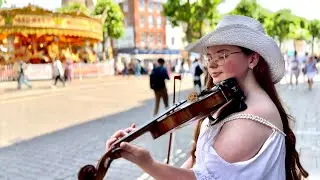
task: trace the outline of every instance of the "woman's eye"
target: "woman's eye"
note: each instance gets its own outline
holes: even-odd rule
[[[219,59],[224,59],[225,56],[222,54],[217,56]]]

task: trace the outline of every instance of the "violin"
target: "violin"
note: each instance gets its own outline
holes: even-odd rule
[[[211,89],[207,89],[203,91],[198,95],[197,93],[192,93],[187,100],[182,101],[174,105],[156,118],[140,127],[118,140],[113,144],[111,149],[104,154],[99,161],[96,167],[92,165],[83,166],[78,173],[78,180],[103,180],[113,160],[118,158],[117,155],[121,149],[119,148],[121,142],[130,142],[147,132],[151,134],[154,139],[187,125],[195,121],[209,117],[210,125],[214,125],[232,113],[245,110],[247,107],[244,101],[246,97],[234,78],[230,78],[217,84]],[[211,116],[214,114],[215,117]]]

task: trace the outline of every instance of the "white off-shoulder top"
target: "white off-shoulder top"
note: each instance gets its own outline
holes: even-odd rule
[[[258,116],[250,114],[234,114],[236,115],[231,115],[214,126],[208,126],[209,122],[208,118],[203,121],[200,132],[197,144],[196,157],[196,163],[192,169],[195,173],[197,180],[286,180],[285,163],[286,150],[285,145],[285,134],[279,129],[268,121]],[[248,160],[240,162],[232,163],[227,162],[219,156],[212,145],[213,145],[215,137],[224,123],[237,119],[245,119],[252,120],[270,127],[273,131],[272,133],[255,156]]]

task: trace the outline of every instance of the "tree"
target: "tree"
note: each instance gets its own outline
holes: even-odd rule
[[[123,22],[124,16],[121,10],[119,5],[111,0],[97,0],[97,2],[92,14],[95,15],[100,15],[102,16],[103,26],[103,60],[106,60],[106,50],[105,45],[109,37],[110,38],[114,38],[116,39],[121,37],[124,33],[124,26]]]
[[[274,20],[275,14],[271,14],[271,12],[265,19],[263,25],[265,29],[267,34],[274,39],[278,39],[276,30],[275,29],[275,25],[276,27]]]
[[[312,50],[311,55],[313,55],[314,49],[314,42],[315,38],[319,38],[320,36],[320,21],[318,20],[313,20],[311,21],[310,22],[308,28],[308,30],[312,38],[311,40],[312,42],[311,41],[312,45]]]
[[[261,23],[264,24],[265,22],[266,21],[270,19],[267,18],[271,16],[271,14],[272,13],[265,9],[256,2],[256,0],[241,0],[237,5],[234,10],[233,10],[228,14],[237,15],[242,15],[247,16],[253,18],[257,20]]]
[[[292,16],[294,17],[295,24],[293,33],[292,31],[290,35],[290,36],[294,41],[294,47],[296,51],[296,45],[297,41],[302,40],[306,40],[310,39],[310,35],[308,29],[309,24],[308,20],[305,19],[301,17],[296,16]]]
[[[57,9],[58,12],[65,13],[74,13],[78,14],[82,13],[86,15],[89,15],[90,14],[88,9],[84,4],[80,3],[69,3],[69,4],[65,6],[61,6],[63,7]]]
[[[234,10],[231,11],[230,14],[235,15],[242,15],[254,18],[256,19],[258,10],[260,7],[256,1],[257,0],[241,0],[237,5]]]
[[[279,41],[279,45],[281,49],[282,42],[286,39],[288,39],[295,30],[296,24],[296,22],[294,18],[289,9],[283,9],[276,12],[272,15],[273,22],[271,27],[269,27],[269,31],[271,28],[273,29],[271,34],[274,35]]]
[[[181,24],[185,26],[186,39],[189,43],[196,39],[197,39],[203,35],[205,25],[208,24],[212,25],[218,17],[217,7],[223,0],[200,0],[192,2],[189,0],[182,2],[179,0],[168,0],[163,6],[163,14],[166,16],[173,26],[177,26]]]

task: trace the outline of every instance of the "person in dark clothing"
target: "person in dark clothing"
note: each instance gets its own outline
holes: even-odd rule
[[[193,76],[194,86],[198,94],[199,93],[200,95],[202,85],[201,82],[201,74],[203,74],[203,71],[201,67],[198,59],[195,59],[191,66],[191,72]]]
[[[153,69],[151,74],[150,75],[150,88],[154,90],[155,96],[155,102],[154,115],[156,115],[157,114],[159,109],[160,99],[162,98],[166,109],[167,107],[168,109],[168,96],[167,89],[165,84],[165,80],[167,79],[169,80],[170,79],[166,68],[164,67],[164,63],[165,63],[164,59],[160,58],[158,61],[159,66],[157,66]]]

